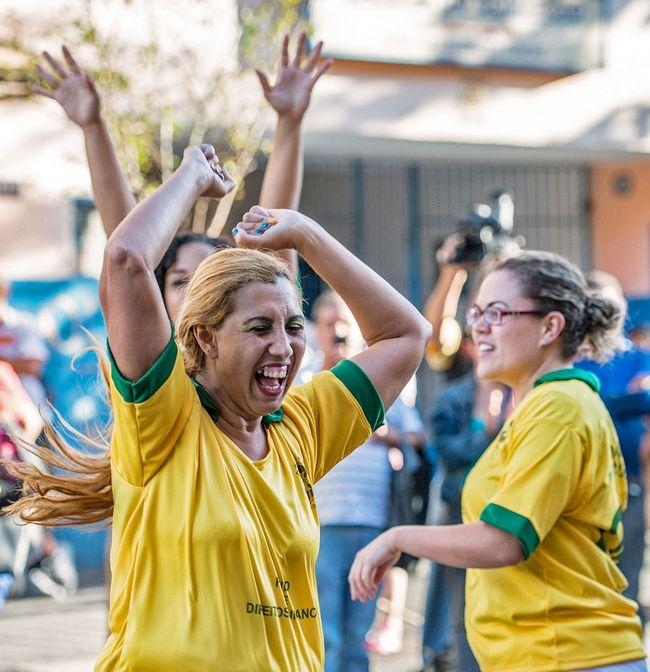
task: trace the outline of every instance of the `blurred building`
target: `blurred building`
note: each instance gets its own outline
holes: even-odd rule
[[[495,190],[508,190],[515,199],[515,231],[525,237],[529,248],[545,248],[565,254],[585,268],[597,267],[618,275],[628,295],[650,292],[650,103],[650,2],[644,0],[312,0],[305,3],[315,40],[324,39],[327,53],[337,59],[333,69],[319,82],[305,126],[306,168],[301,208],[321,222],[419,306],[433,284],[432,248],[456,223],[471,203],[487,200]],[[0,147],[5,160],[0,168],[3,245],[0,249],[0,266],[12,277],[63,277],[80,269],[98,269],[98,257],[88,251],[86,265],[78,254],[80,247],[102,246],[102,236],[88,235],[83,225],[89,188],[81,135],[51,101],[2,101],[3,118]],[[258,198],[261,173],[247,180],[245,199],[236,203],[231,220]],[[254,11],[264,0],[233,0],[229,4]],[[51,207],[50,222],[43,214]]]
[[[568,255],[584,267],[598,267],[618,275],[627,293],[647,293],[650,289],[650,85],[646,74],[650,65],[650,4],[645,0],[408,0],[397,3],[381,0],[312,0],[310,4],[315,39],[324,39],[328,54],[338,58],[332,73],[322,81],[307,123],[308,170],[303,205],[333,227],[353,223],[346,240],[374,265],[386,265],[386,275],[418,303],[431,285],[431,248],[435,240],[451,229],[470,203],[487,199],[492,191],[505,188],[515,196],[515,230],[525,236],[529,247],[551,249]]]
[[[324,39],[327,53],[338,60],[320,85],[306,124],[307,165],[301,207],[330,229],[420,307],[434,283],[433,248],[451,230],[472,203],[488,200],[493,192],[506,189],[513,195],[515,232],[524,236],[528,247],[562,252],[585,269],[599,268],[618,275],[627,294],[642,295],[650,293],[650,81],[645,74],[650,64],[650,2],[643,0],[435,0],[313,0],[309,3],[315,39]],[[436,386],[426,370],[421,400],[426,409]]]

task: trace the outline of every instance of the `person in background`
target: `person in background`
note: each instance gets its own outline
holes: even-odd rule
[[[11,592],[11,596],[23,596],[35,587],[42,593],[60,599],[66,598],[76,590],[78,581],[77,573],[67,549],[54,536],[50,530],[39,526],[19,524],[13,516],[0,516],[0,609]],[[41,436],[44,423],[42,416],[23,386],[19,377],[11,364],[0,360],[0,509],[10,504],[20,496],[21,483],[6,465],[26,461],[42,465],[35,456],[25,449],[25,444],[34,441]]]
[[[509,391],[498,383],[477,379],[474,368],[462,376],[447,383],[434,404],[431,420],[433,437],[444,472],[440,495],[444,508],[440,522],[452,525],[462,523],[461,504],[461,491],[468,472],[497,435],[507,414]],[[436,672],[447,666],[460,672],[478,672],[478,665],[467,642],[464,620],[465,604],[465,569],[440,565],[435,568],[429,591],[424,632],[424,646],[425,672],[430,668]],[[429,611],[444,608],[433,603],[446,597],[450,613],[450,640],[443,645],[433,645],[426,648],[427,644],[435,642],[440,633],[428,627],[441,621],[431,616]],[[436,652],[449,650],[449,657],[439,655],[436,659]],[[464,344],[465,352],[473,351],[473,344]]]
[[[415,405],[416,381],[413,377],[389,412],[394,422],[388,422],[379,438],[388,445],[388,456],[391,469],[391,483],[389,525],[423,523],[426,510],[425,492],[419,489],[420,483],[427,489],[429,485],[429,466],[425,456],[427,441],[423,423]],[[392,655],[400,652],[403,647],[405,624],[411,620],[406,606],[409,582],[409,572],[415,559],[404,554],[400,560],[387,574],[380,589],[374,621],[365,638],[364,646],[369,652],[381,655]],[[398,412],[393,417],[393,410],[399,402]]]
[[[505,670],[643,672],[647,671],[637,604],[622,594],[627,582],[615,563],[622,549],[623,531],[619,516],[627,503],[627,485],[623,459],[611,418],[598,394],[599,382],[593,374],[573,366],[582,351],[604,360],[621,344],[621,310],[615,302],[589,291],[580,270],[556,254],[529,252],[505,261],[486,276],[466,317],[477,349],[477,376],[511,387],[516,407],[497,436],[470,471],[462,491],[463,524],[391,528],[358,553],[350,574],[351,596],[362,601],[372,598],[384,574],[404,551],[455,567],[467,568],[466,621],[469,642],[482,672],[501,672]]]
[[[15,309],[9,304],[10,290],[10,282],[0,277],[0,360],[6,362],[11,365],[19,377],[23,387],[35,405],[41,412],[46,414],[47,410],[45,404],[47,395],[43,381],[44,370],[50,356],[49,350],[45,341],[39,332],[32,315]]]
[[[646,527],[644,502],[645,494],[643,471],[644,452],[648,443],[648,432],[646,424],[646,416],[650,415],[650,394],[648,390],[650,379],[650,351],[636,345],[628,339],[623,350],[604,363],[592,362],[587,360],[579,362],[578,366],[596,374],[601,382],[600,395],[611,415],[617,432],[625,462],[628,484],[628,505],[622,516],[622,521],[625,532],[625,545],[619,561],[619,567],[629,582],[624,594],[638,602],[640,579],[644,556]],[[618,304],[623,315],[627,313],[627,302],[617,277],[602,271],[592,271],[587,276],[588,286],[594,292],[602,294]],[[640,616],[645,624],[645,612],[640,609]]]
[[[470,301],[481,278],[496,261],[491,259],[467,262],[457,262],[461,237],[455,233],[445,238],[435,254],[439,276],[425,304],[424,314],[433,327],[433,335],[427,347],[427,361],[431,368],[448,376],[434,405],[431,416],[432,437],[443,473],[440,489],[441,512],[438,523],[457,524],[461,522],[461,489],[468,471],[495,437],[507,413],[508,391],[498,383],[477,379],[475,372],[476,350],[463,320],[461,307]],[[465,569],[433,564],[431,569],[423,630],[423,672],[469,672],[478,671],[478,665],[467,642],[464,620],[465,594]]]
[[[276,82],[271,84],[267,75],[259,70],[257,74],[264,96],[277,115],[273,148],[264,175],[259,201],[263,207],[296,209],[299,205],[303,174],[302,121],[309,106],[314,85],[332,64],[331,58],[320,62],[322,42],[318,42],[310,52],[307,46],[306,33],[300,32],[295,54],[291,59],[289,52],[289,35],[284,36],[281,49],[280,66]],[[80,67],[68,49],[63,46],[61,61],[44,51],[43,57],[50,70],[40,65],[36,68],[40,81],[35,91],[58,102],[70,119],[83,131],[95,202],[108,238],[120,222],[135,207],[135,200],[121,167],[102,112],[100,96],[90,75]],[[171,320],[175,319],[187,283],[199,263],[215,250],[232,246],[232,241],[195,233],[183,233],[173,240],[155,273]],[[297,256],[293,250],[280,251],[297,271]]]
[[[356,551],[389,525],[392,472],[389,454],[390,448],[400,446],[410,433],[421,432],[423,428],[415,409],[409,407],[398,397],[386,412],[385,425],[377,429],[365,443],[339,463],[314,486],[315,501],[319,512],[321,542],[316,567],[316,574],[323,624],[325,651],[325,672],[368,672],[369,662],[366,650],[366,635],[375,615],[375,602],[360,604],[350,600],[347,578]],[[329,370],[342,360],[361,351],[363,344],[358,326],[350,310],[340,296],[330,289],[317,296],[312,312],[317,342],[311,364],[319,370]]]
[[[0,360],[0,461],[0,508],[8,505],[18,498],[20,491],[20,481],[11,474],[5,466],[5,462],[17,462],[22,459],[18,440],[35,441],[41,432],[43,423],[36,407],[25,390],[13,366],[7,362]],[[0,516],[0,611],[8,596],[15,580],[16,553],[21,530],[10,516]]]

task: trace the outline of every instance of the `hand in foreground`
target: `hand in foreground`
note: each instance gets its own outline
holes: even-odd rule
[[[318,226],[313,220],[296,211],[279,209],[266,209],[260,206],[255,206],[244,215],[242,220],[232,231],[235,241],[239,247],[280,250],[287,249],[298,249],[301,238],[311,227]]]
[[[200,178],[204,187],[201,196],[207,197],[220,198],[224,196],[232,190],[235,185],[234,181],[225,169],[220,164],[213,145],[203,144],[199,147],[195,146],[190,146],[185,149],[181,166],[192,167],[198,170]]]
[[[306,49],[306,32],[300,32],[295,56],[290,63],[288,50],[289,34],[284,35],[282,46],[280,69],[276,83],[271,87],[267,76],[262,71],[256,70],[259,79],[266,99],[280,117],[285,115],[297,121],[301,121],[309,105],[312,90],[316,82],[333,63],[333,59],[328,59],[317,67],[323,44],[319,41],[310,52]],[[306,58],[305,66],[300,66],[304,58]]]
[[[349,573],[348,579],[352,599],[364,602],[373,598],[377,590],[378,585],[389,569],[399,560],[401,553],[390,543],[391,529],[380,535],[357,553]]]
[[[80,69],[69,50],[64,46],[61,50],[68,67],[67,71],[61,63],[47,52],[43,52],[43,57],[51,67],[53,72],[49,72],[40,65],[36,65],[36,71],[40,79],[40,83],[34,86],[33,90],[42,95],[57,101],[71,120],[82,128],[99,122],[101,118],[101,107],[100,98],[92,79],[87,73]]]

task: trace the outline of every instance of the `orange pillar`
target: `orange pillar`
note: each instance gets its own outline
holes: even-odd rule
[[[650,295],[650,160],[645,162],[594,165],[591,172],[591,219],[594,268],[609,272],[618,277],[627,295]]]

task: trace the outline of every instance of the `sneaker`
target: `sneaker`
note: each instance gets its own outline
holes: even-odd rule
[[[389,655],[398,653],[402,650],[403,644],[403,634],[404,626],[402,621],[389,618],[380,626],[376,628],[372,628],[367,634],[364,643],[364,648],[369,652],[381,655]]]

